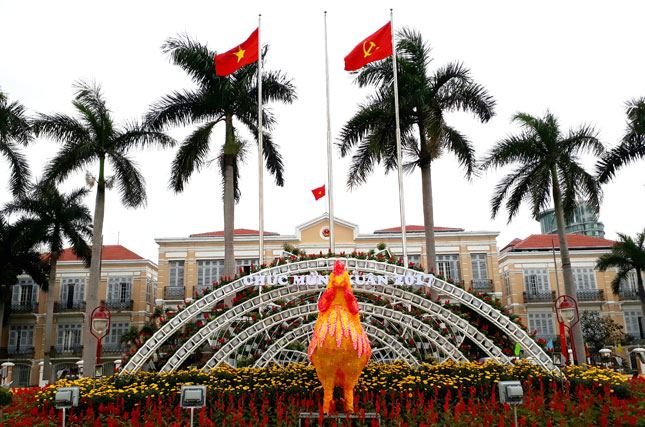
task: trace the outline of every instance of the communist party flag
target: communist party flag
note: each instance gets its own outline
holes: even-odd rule
[[[315,200],[319,200],[321,198],[325,196],[325,185],[322,186],[313,190],[312,191],[313,194],[315,198]]]
[[[345,58],[345,71],[351,71],[356,70],[371,62],[383,59],[393,54],[392,44],[391,23],[389,21],[386,25],[365,39],[354,48]]]
[[[215,60],[216,74],[222,76],[226,76],[236,71],[241,67],[257,61],[258,59],[258,50],[259,46],[258,29],[256,29],[245,42],[224,53],[215,56]]]

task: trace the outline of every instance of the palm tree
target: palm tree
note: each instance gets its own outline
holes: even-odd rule
[[[122,202],[125,206],[134,208],[144,205],[146,200],[145,181],[136,164],[128,155],[134,149],[153,144],[163,146],[174,146],[174,140],[162,132],[150,129],[135,122],[120,126],[115,123],[98,85],[80,82],[76,86],[76,95],[73,103],[76,113],[76,117],[61,114],[39,115],[33,125],[36,134],[47,136],[62,142],[63,146],[56,156],[45,169],[45,180],[53,182],[61,182],[74,172],[80,171],[98,161],[98,177],[90,179],[97,184],[96,202],[94,211],[92,249],[89,284],[86,297],[86,321],[99,302],[98,293],[104,213],[105,209],[105,190],[115,184],[119,190]],[[83,341],[83,355],[85,372],[93,374],[96,357],[96,340],[91,334],[85,333]],[[114,176],[107,178],[105,172],[108,160],[114,171]]]
[[[29,181],[31,176],[26,158],[18,149],[18,145],[26,146],[32,141],[33,137],[29,122],[26,116],[24,107],[16,101],[10,103],[4,93],[0,89],[0,153],[9,161],[11,173],[10,184],[10,189],[15,196],[23,194],[27,190]]]
[[[471,111],[481,122],[486,122],[493,116],[495,103],[484,87],[475,83],[469,70],[459,63],[452,63],[430,72],[430,48],[417,30],[403,29],[398,35],[397,56],[399,91],[400,126],[402,138],[402,149],[407,160],[403,166],[408,172],[418,167],[421,171],[427,262],[428,269],[436,269],[436,260],[431,175],[432,162],[446,151],[454,153],[465,170],[467,178],[475,171],[475,156],[473,147],[468,138],[446,122],[445,115],[453,111]],[[370,63],[357,72],[355,81],[360,87],[376,86],[376,93],[368,98],[341,131],[339,147],[343,157],[348,155],[356,145],[346,184],[352,188],[364,183],[376,164],[383,162],[386,173],[397,168],[392,61],[391,57],[383,61]]]
[[[46,247],[49,254],[48,259],[50,267],[46,305],[45,330],[42,341],[44,352],[43,378],[48,382],[51,377],[50,354],[52,339],[55,335],[53,320],[57,263],[64,249],[67,241],[71,243],[73,253],[90,264],[91,250],[87,243],[92,235],[92,218],[89,210],[82,201],[89,191],[88,189],[78,189],[66,194],[61,194],[52,183],[43,182],[36,185],[31,193],[8,204],[4,209],[7,214],[22,214],[21,223],[26,227],[34,231],[40,243]]]
[[[618,233],[619,238],[613,246],[610,253],[602,255],[598,260],[596,266],[601,271],[605,271],[611,267],[617,267],[617,273],[611,284],[613,293],[619,295],[621,284],[627,280],[630,272],[635,271],[639,297],[641,304],[641,311],[643,314],[641,318],[641,326],[643,331],[645,331],[645,291],[642,274],[645,272],[645,230],[637,234],[635,239],[625,234]]]
[[[129,330],[123,333],[119,340],[121,344],[125,344],[129,345],[131,350],[135,345],[139,342],[141,333],[139,329],[135,326],[131,326]]]
[[[238,134],[238,129],[243,127],[250,131],[256,139],[258,135],[257,122],[258,115],[257,94],[257,63],[247,65],[228,76],[223,77],[216,74],[213,58],[216,53],[200,43],[185,36],[168,39],[162,47],[163,52],[170,55],[171,61],[187,72],[197,87],[171,93],[152,106],[147,120],[156,130],[168,125],[176,126],[196,124],[197,128],[182,142],[171,167],[170,188],[177,192],[182,191],[194,172],[209,164],[208,154],[212,151],[211,134],[216,125],[223,121],[225,128],[225,136],[217,164],[222,172],[225,242],[224,274],[231,277],[235,272],[235,265],[233,248],[234,236],[234,205],[241,195],[238,186],[240,156],[244,146]],[[283,162],[277,146],[269,134],[277,121],[269,108],[263,107],[263,151],[267,169],[273,174],[278,187],[283,185]],[[295,90],[290,80],[282,72],[263,70],[262,83],[263,100],[267,102],[278,101],[291,104],[296,98]],[[264,46],[262,58],[266,56],[268,48]]]
[[[626,111],[628,119],[627,130],[620,144],[607,152],[598,163],[596,167],[599,181],[605,183],[612,179],[618,169],[627,164],[638,159],[645,159],[645,97],[631,100],[626,103]]]
[[[547,112],[543,118],[534,117],[525,113],[517,113],[512,120],[520,124],[522,131],[516,135],[509,136],[497,143],[487,155],[482,164],[482,169],[498,168],[508,165],[517,165],[515,169],[500,181],[491,200],[492,214],[493,219],[497,215],[505,199],[509,222],[518,212],[520,206],[524,201],[530,205],[533,217],[537,220],[539,213],[550,206],[550,200],[554,204],[565,289],[566,294],[577,299],[566,236],[565,221],[573,215],[577,199],[582,198],[586,199],[589,206],[597,211],[600,204],[601,191],[598,181],[580,165],[578,155],[589,151],[598,156],[604,152],[603,144],[596,138],[597,134],[593,127],[584,125],[563,135],[557,120],[551,113]],[[585,355],[581,328],[579,323],[572,329],[577,355]]]
[[[26,273],[33,279],[35,283],[43,289],[47,290],[48,264],[41,259],[40,253],[36,250],[38,239],[34,232],[26,227],[19,221],[15,224],[9,224],[3,213],[0,213],[0,331],[2,330],[5,304],[11,298],[13,286],[17,283],[19,275]]]

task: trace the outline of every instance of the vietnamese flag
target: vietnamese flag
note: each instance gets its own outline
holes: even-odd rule
[[[389,22],[373,34],[368,37],[356,46],[345,58],[345,71],[351,71],[356,70],[371,62],[383,59],[393,54],[392,43],[391,22]]]
[[[313,190],[312,191],[316,201],[325,196],[325,185],[322,186]]]
[[[256,29],[245,42],[224,53],[215,56],[215,62],[216,74],[220,76],[226,76],[236,71],[241,67],[257,61],[258,59],[259,40],[258,33],[258,29]]]

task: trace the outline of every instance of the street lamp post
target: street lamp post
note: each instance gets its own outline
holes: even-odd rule
[[[575,344],[573,341],[572,327],[579,322],[580,318],[579,317],[578,305],[575,299],[567,295],[562,295],[555,300],[555,309],[558,320],[560,330],[560,334],[562,354],[565,359],[565,363],[569,364],[566,341],[566,336],[565,329],[569,329],[569,336],[571,343],[573,358],[577,363],[581,363],[578,359],[575,348]]]
[[[101,359],[102,339],[110,332],[111,315],[110,310],[106,307],[101,305],[96,307],[91,314],[91,323],[90,332],[97,340],[97,356],[96,365],[97,371],[102,373],[102,369],[100,367]]]

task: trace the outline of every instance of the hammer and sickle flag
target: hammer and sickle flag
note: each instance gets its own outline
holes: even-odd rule
[[[220,76],[226,76],[236,71],[241,67],[257,61],[258,59],[258,50],[259,46],[258,29],[256,29],[245,42],[224,53],[215,56],[215,64],[216,74]]]
[[[353,71],[358,69],[371,62],[383,59],[393,54],[392,43],[391,23],[389,21],[387,24],[358,44],[345,58],[345,71]]]

